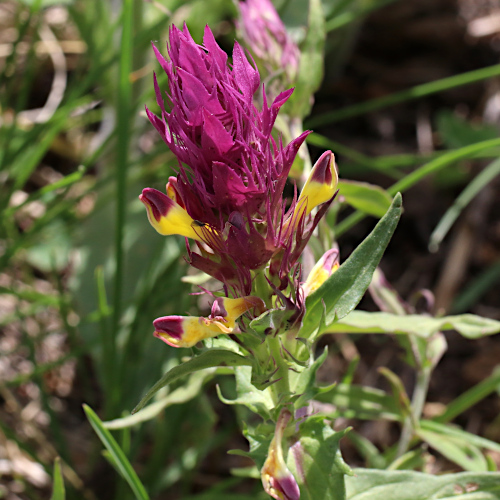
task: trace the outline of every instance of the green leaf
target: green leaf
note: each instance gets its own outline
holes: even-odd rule
[[[500,444],[490,440],[465,431],[455,426],[447,425],[429,420],[421,420],[420,424],[422,429],[423,429],[435,432],[458,439],[459,439],[478,447],[494,451],[500,454]]]
[[[380,218],[387,212],[393,199],[387,191],[378,186],[363,182],[347,180],[339,180],[338,187],[341,195],[349,205],[367,214]]]
[[[364,458],[369,466],[379,469],[384,469],[387,465],[387,459],[383,456],[375,445],[368,439],[355,431],[351,430],[346,437],[355,447],[360,455]]]
[[[440,134],[443,141],[449,149],[458,148],[473,144],[485,140],[494,139],[498,137],[498,130],[496,126],[483,123],[476,125],[469,122],[452,111],[448,110],[443,110],[438,113],[436,123],[437,129]]]
[[[230,351],[219,349],[211,349],[169,370],[146,394],[132,412],[132,414],[136,413],[143,408],[152,397],[163,387],[182,377],[194,372],[208,368],[219,366],[223,364],[227,366],[251,366],[251,361],[243,356]]]
[[[247,457],[251,459],[255,462],[258,472],[262,469],[268,454],[269,447],[274,433],[274,427],[266,424],[261,424],[254,428],[247,426],[243,421],[243,434],[249,443],[249,450],[248,452],[240,450],[230,450],[229,454]]]
[[[269,331],[277,332],[285,320],[289,318],[293,313],[293,311],[288,310],[284,309],[271,309],[266,311],[261,315],[250,322],[249,326],[256,332],[262,334],[266,334],[266,331],[271,330]]]
[[[246,406],[253,412],[261,416],[265,419],[271,419],[271,410],[275,407],[270,391],[257,389],[251,382],[252,372],[252,368],[247,366],[235,367],[235,374],[238,398],[232,400],[226,399],[222,394],[218,385],[217,392],[220,400],[224,403],[230,405],[240,404]]]
[[[363,469],[354,469],[355,476],[346,478],[347,500],[500,500],[500,473],[474,473],[470,472],[437,476],[415,472],[399,471],[390,471]]]
[[[57,457],[54,463],[53,486],[51,500],[65,500],[66,496],[65,495],[65,490],[63,477],[62,475],[60,459],[61,458]]]
[[[423,440],[449,460],[457,464],[465,470],[480,472],[487,471],[488,469],[487,463],[485,458],[479,449],[475,446],[462,440],[436,432],[421,429],[417,429],[416,434]]]
[[[166,408],[171,405],[184,403],[194,398],[200,391],[204,384],[215,372],[217,368],[211,368],[203,371],[193,373],[189,378],[188,382],[147,407],[143,411],[114,420],[103,422],[104,427],[111,430],[127,428],[155,418],[158,415]]]
[[[399,377],[392,371],[385,367],[380,367],[378,370],[388,381],[391,386],[395,401],[397,401],[402,413],[406,416],[412,416],[411,403],[409,398],[407,394],[403,383]]]
[[[439,331],[455,330],[466,338],[474,339],[500,332],[500,321],[469,314],[436,318],[420,315],[410,315],[402,316],[381,312],[353,311],[346,317],[324,329],[323,332],[334,333],[382,333],[411,334],[427,338]]]
[[[325,346],[323,353],[309,366],[296,375],[295,385],[292,385],[294,393],[300,396],[295,403],[295,407],[299,408],[305,405],[319,394],[331,391],[336,385],[332,385],[325,387],[318,387],[316,384],[316,374],[318,370],[323,364],[327,357],[328,353],[328,347]]]
[[[446,212],[441,219],[432,233],[430,238],[429,247],[430,251],[437,251],[440,244],[462,211],[482,190],[486,186],[492,182],[494,178],[500,175],[500,159],[496,159],[483,169],[467,186],[455,200],[453,204]]]
[[[91,408],[87,405],[83,405],[84,410],[91,425],[101,441],[111,456],[112,463],[116,466],[118,472],[127,482],[132,490],[136,498],[140,500],[149,500],[149,497],[144,487],[121,448],[108,430],[104,428],[103,424],[99,418]]]
[[[404,418],[399,405],[393,396],[379,389],[357,385],[345,384],[338,384],[329,393],[316,395],[316,399],[322,402],[334,405],[334,413],[327,416],[336,417],[341,416],[347,418],[355,418],[369,420],[383,419],[397,421],[402,421]]]
[[[287,464],[299,484],[301,493],[301,500],[345,500],[345,484],[344,475],[352,473],[350,468],[346,465],[341,456],[339,446],[339,441],[348,431],[334,432],[329,425],[325,424],[322,417],[310,417],[300,425],[300,438],[292,447],[294,453],[288,453]]]
[[[318,330],[321,317],[325,313],[325,326],[329,326],[335,321],[348,315],[358,304],[370,284],[373,274],[398,223],[401,214],[402,198],[398,192],[387,214],[381,219],[371,233],[354,251],[351,255],[340,267],[337,271],[330,276],[320,288],[306,298],[306,312],[299,335],[306,338]]]

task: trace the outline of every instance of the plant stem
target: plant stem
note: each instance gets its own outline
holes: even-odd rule
[[[286,362],[281,352],[280,338],[276,335],[270,334],[267,338],[269,353],[274,359],[277,365],[278,370],[276,372],[273,377],[277,381],[273,384],[270,387],[274,403],[277,407],[282,398],[290,393],[288,367]]]
[[[398,444],[397,457],[401,457],[408,450],[413,434],[415,425],[417,425],[421,416],[427,395],[432,369],[430,366],[428,367],[420,368],[417,374],[417,378],[415,388],[413,393],[411,406],[412,408],[412,415],[406,418],[403,427],[400,439]]]

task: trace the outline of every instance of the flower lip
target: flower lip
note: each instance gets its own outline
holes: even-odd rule
[[[294,477],[290,474],[278,479],[273,477],[271,480],[271,485],[274,494],[282,494],[279,496],[274,497],[276,498],[286,500],[300,500],[300,490],[296,481]]]
[[[172,200],[161,192],[153,188],[144,188],[142,193],[139,197],[140,200],[145,206],[150,208],[154,217],[157,222],[159,222],[162,216],[166,216],[171,208],[174,206]]]
[[[327,151],[323,153],[316,163],[312,172],[311,181],[316,182],[322,184],[326,184],[331,185],[333,177],[332,174],[332,169],[335,169],[335,161],[334,156],[331,151]]]
[[[181,316],[170,316],[166,317],[161,317],[153,321],[156,337],[163,333],[167,335],[176,339],[180,339],[183,334],[183,322],[184,318]]]
[[[307,215],[317,206],[333,199],[335,194],[338,182],[338,174],[334,154],[330,151],[325,151],[314,165],[306,182],[305,183],[300,195],[297,205],[300,211],[304,210]]]

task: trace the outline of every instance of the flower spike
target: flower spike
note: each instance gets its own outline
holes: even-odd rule
[[[297,205],[299,210],[305,210],[306,216],[317,206],[330,200],[334,195],[336,191],[338,182],[338,174],[334,154],[330,151],[325,151],[315,164],[301,192]]]
[[[282,444],[283,433],[291,417],[290,412],[284,408],[281,412],[276,425],[275,433],[270,445],[267,458],[261,471],[261,477],[264,489],[270,496],[277,500],[300,500],[300,491],[295,478],[286,465],[283,457]]]
[[[334,272],[339,268],[339,252],[338,248],[333,248],[326,252],[315,265],[309,274],[306,281],[303,285],[303,289],[305,296],[307,296],[318,289],[327,279]]]
[[[152,188],[145,188],[139,198],[146,207],[149,221],[155,230],[162,235],[168,235],[177,234],[200,241],[201,239],[197,234],[192,225],[196,223],[181,206],[168,196],[157,190]]]
[[[237,319],[243,314],[255,308],[257,314],[261,314],[265,309],[264,303],[260,298],[251,296],[241,298],[234,299],[226,298],[216,298],[212,306],[212,311],[208,318],[189,316],[167,316],[158,318],[153,322],[155,329],[154,335],[169,345],[175,347],[191,347],[200,341],[209,338],[215,337],[221,334],[228,334],[233,332],[235,328]]]

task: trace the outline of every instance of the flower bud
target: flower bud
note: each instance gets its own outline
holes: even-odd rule
[[[286,410],[282,410],[278,419],[274,435],[269,448],[267,458],[261,471],[261,477],[264,489],[270,496],[277,500],[300,500],[300,491],[295,478],[288,468],[283,457],[282,445],[283,433],[292,415]]]
[[[300,56],[300,51],[289,35],[273,4],[270,0],[247,0],[244,2],[240,1],[239,5],[241,21],[238,25],[242,32],[242,36],[254,55],[268,66],[271,71],[284,71],[287,83],[294,83],[298,71]]]
[[[306,281],[303,285],[303,289],[305,296],[307,296],[318,289],[327,279],[329,276],[339,268],[339,251],[336,247],[326,252],[315,265],[309,274]]]
[[[317,206],[330,200],[334,195],[336,191],[338,182],[338,174],[334,154],[330,151],[325,151],[314,165],[308,178],[301,192],[297,205],[299,210],[305,210],[306,216]]]

